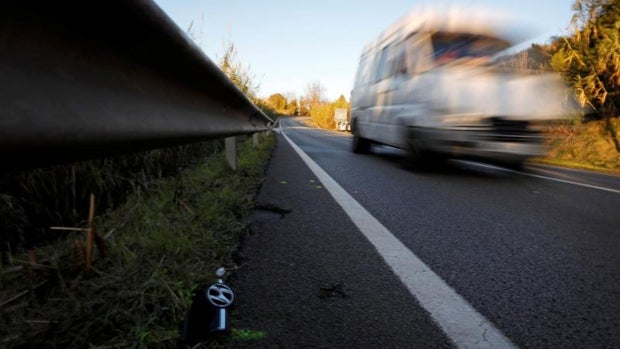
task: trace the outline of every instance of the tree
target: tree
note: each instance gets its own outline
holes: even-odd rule
[[[348,109],[350,106],[350,104],[349,104],[344,96],[345,95],[340,95],[340,96],[334,103],[334,108],[344,108]]]
[[[563,74],[566,79],[573,87],[582,106],[588,105],[596,111],[600,118],[607,119],[611,117],[617,117],[620,110],[620,0],[576,0],[573,6],[574,14],[572,22],[574,33],[564,39],[559,50],[551,59],[552,66]]]
[[[299,107],[298,102],[296,98],[291,98],[290,100],[289,98],[286,108],[286,114],[289,115],[298,115],[299,113]]]
[[[305,116],[309,116],[310,114],[310,104],[308,100],[304,97],[299,102],[298,115]]]
[[[274,94],[273,94],[268,97],[267,102],[277,113],[283,114],[286,112],[287,100],[282,94],[278,93]]]
[[[325,89],[321,83],[317,81],[308,84],[306,88],[306,94],[302,102],[302,111],[304,107],[308,109],[312,122],[322,128],[334,128],[333,111],[333,105],[325,101]]]
[[[325,96],[324,98],[325,88],[320,82],[316,81],[311,83],[306,86],[306,93],[305,98],[308,104],[310,109],[319,105],[324,102]]]

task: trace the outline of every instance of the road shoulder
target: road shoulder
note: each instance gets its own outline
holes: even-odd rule
[[[247,340],[238,339],[230,341],[230,347],[246,348],[314,347],[318,348],[355,347],[407,348],[414,347],[437,348],[451,347],[450,342],[388,268],[373,248],[357,230],[349,219],[282,137],[278,136],[278,141],[258,199],[259,206],[264,207],[255,212],[251,229],[252,233],[244,242],[240,255],[241,268],[230,279],[239,296],[233,326],[237,328],[264,332],[264,338]]]

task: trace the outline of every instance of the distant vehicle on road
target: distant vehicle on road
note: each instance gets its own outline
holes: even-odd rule
[[[408,150],[413,163],[422,164],[449,157],[481,159],[518,168],[526,158],[543,154],[545,150],[541,130],[551,120],[565,118],[569,110],[564,87],[559,75],[551,74],[528,75],[514,71],[501,70],[492,65],[492,58],[522,39],[513,34],[523,32],[509,27],[505,18],[482,10],[452,9],[416,11],[402,18],[363,49],[351,96],[352,151],[359,153],[369,152],[372,144],[384,144]]]
[[[334,120],[336,125],[336,129],[339,131],[346,131],[350,130],[350,125],[348,115],[348,109],[344,108],[336,108],[334,112]]]

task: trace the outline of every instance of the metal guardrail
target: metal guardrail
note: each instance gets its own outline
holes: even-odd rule
[[[0,168],[44,165],[64,161],[101,156],[268,130],[272,123],[172,21],[156,4],[149,0],[35,1],[0,1]]]

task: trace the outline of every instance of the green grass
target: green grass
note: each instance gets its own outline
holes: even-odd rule
[[[242,238],[247,232],[255,196],[262,182],[264,170],[276,137],[262,138],[258,149],[253,149],[251,138],[239,146],[238,171],[229,170],[221,154],[208,157],[203,164],[184,171],[179,176],[154,182],[145,188],[138,188],[118,209],[103,213],[96,219],[97,230],[105,239],[109,252],[106,258],[96,251],[92,269],[86,273],[76,257],[75,240],[85,240],[82,233],[72,233],[50,245],[36,249],[36,264],[26,255],[11,256],[9,263],[1,266],[0,303],[16,298],[0,307],[0,347],[177,347],[178,326],[190,303],[193,290],[214,280],[214,271],[218,266],[235,267],[232,257]]]
[[[103,210],[113,209],[124,203],[129,195],[139,188],[146,189],[154,182],[178,175],[182,169],[192,167],[204,159],[207,154],[214,154],[222,149],[223,140],[209,140],[201,142],[96,159],[87,160],[69,164],[59,164],[55,166],[11,172],[0,172],[0,243],[0,254],[8,250],[28,249],[53,241],[58,234],[47,228],[51,226],[68,225],[77,225],[83,223],[88,213],[88,197],[92,192],[97,198],[97,206]]]

